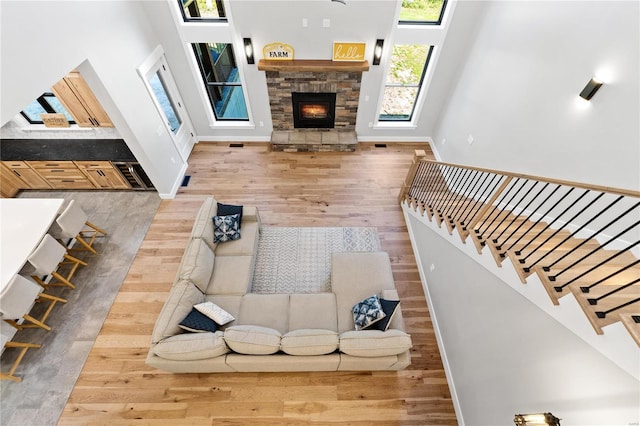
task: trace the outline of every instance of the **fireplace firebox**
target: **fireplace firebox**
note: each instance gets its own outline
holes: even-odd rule
[[[335,122],[335,115],[336,93],[310,93],[292,92],[292,100],[294,124],[294,128],[334,128]]]

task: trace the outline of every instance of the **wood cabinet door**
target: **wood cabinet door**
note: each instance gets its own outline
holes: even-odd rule
[[[77,124],[84,127],[113,127],[113,124],[84,79],[79,72],[73,71],[52,87],[52,91],[74,118]]]
[[[21,179],[24,184],[23,188],[28,189],[50,189],[51,187],[47,182],[37,171],[33,169],[24,161],[3,161],[2,163],[16,176]]]
[[[3,164],[0,164],[0,195],[5,198],[9,198],[14,197],[21,187],[24,186],[23,182],[16,176],[14,175],[12,171]]]
[[[75,162],[78,167],[96,187],[100,188],[123,189],[129,189],[131,188],[127,181],[122,177],[119,171],[115,169],[109,161],[96,161],[92,162],[86,161],[77,161]]]

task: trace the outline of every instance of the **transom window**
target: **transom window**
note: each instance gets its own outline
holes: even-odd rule
[[[41,119],[40,114],[53,113],[59,113],[64,114],[67,120],[71,124],[75,124],[74,118],[71,115],[64,107],[52,92],[46,92],[26,107],[21,112],[22,116],[28,120],[30,124],[43,124],[43,120]]]
[[[403,0],[401,8],[399,20],[400,24],[421,24],[440,25],[445,11],[447,0]]]
[[[378,121],[412,121],[417,99],[421,89],[432,52],[434,46],[412,44],[410,45],[395,45],[393,51],[386,79],[381,110]]]
[[[184,20],[189,22],[196,21],[226,21],[226,16],[222,0],[178,0],[180,5]]]
[[[193,43],[192,47],[197,60],[202,77],[216,120],[239,121],[249,121],[241,80],[232,45],[228,43]]]

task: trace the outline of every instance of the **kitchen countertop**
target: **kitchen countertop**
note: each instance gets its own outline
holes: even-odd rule
[[[0,144],[0,160],[5,161],[37,161],[41,160],[64,161],[74,160],[79,161],[116,161],[136,162],[136,159],[122,139],[1,139]]]

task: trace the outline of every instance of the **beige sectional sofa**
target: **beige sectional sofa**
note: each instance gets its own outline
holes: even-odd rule
[[[258,209],[244,205],[240,239],[213,245],[213,218],[218,210],[215,198],[208,198],[200,208],[182,261],[166,302],[156,322],[146,363],[160,369],[177,373],[202,372],[324,371],[345,370],[400,370],[410,365],[411,337],[405,333],[401,310],[397,309],[386,331],[372,330],[355,331],[352,306],[375,293],[388,300],[398,300],[388,255],[384,252],[350,252],[334,253],[332,260],[331,292],[308,294],[260,294],[250,293],[261,225]],[[213,332],[192,333],[183,331],[178,325],[196,304],[208,301],[215,303],[236,319]]]

